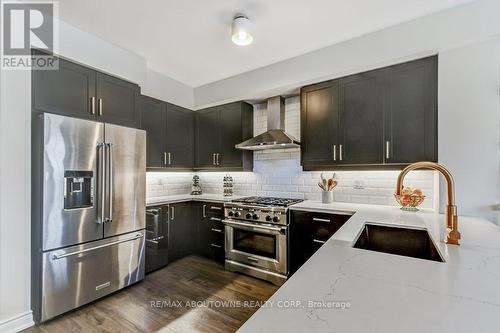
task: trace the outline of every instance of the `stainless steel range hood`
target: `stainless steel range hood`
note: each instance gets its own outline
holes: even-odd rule
[[[267,100],[267,111],[268,115],[267,122],[267,131],[250,139],[236,145],[234,146],[238,149],[249,150],[279,149],[290,148],[296,148],[300,147],[300,142],[295,138],[284,130],[285,126],[285,111],[284,100],[280,95]]]

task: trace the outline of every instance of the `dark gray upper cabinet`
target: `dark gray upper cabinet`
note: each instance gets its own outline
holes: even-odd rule
[[[301,148],[302,160],[307,166],[316,167],[333,164],[337,158],[336,146],[338,145],[339,114],[338,81],[330,81],[316,85],[303,88],[301,95]]]
[[[305,170],[316,170],[332,168],[399,168],[412,162],[424,160],[437,161],[437,56],[422,59],[350,76],[305,87],[301,91],[302,164]]]
[[[54,113],[74,117],[93,120],[96,118],[95,97],[96,73],[95,71],[59,58],[59,70],[32,70],[32,105],[33,111]],[[91,106],[94,101],[94,107]]]
[[[46,112],[60,114],[66,116],[100,121],[130,127],[139,127],[138,97],[140,89],[138,85],[113,77],[63,59],[59,59],[59,70],[32,70],[32,112]]]
[[[386,163],[410,163],[424,160],[437,161],[437,57],[431,57],[420,60],[393,66],[386,73],[386,84],[389,88],[386,98],[386,128],[385,141],[387,153],[384,157]]]
[[[337,163],[349,165],[374,164],[383,164],[383,125],[384,121],[383,112],[383,89],[381,89],[382,77],[380,77],[380,73],[377,71],[350,76],[339,80],[341,105],[340,114],[340,124]]]
[[[196,112],[195,131],[195,164],[197,169],[214,169],[221,168],[229,170],[240,170],[251,171],[253,168],[253,153],[249,151],[236,150],[235,145],[252,137],[253,133],[253,107],[245,102],[236,102],[228,104],[210,108]]]
[[[139,86],[102,73],[97,73],[97,83],[96,87],[97,93],[97,112],[98,120],[109,123],[130,127],[137,127],[139,123],[139,115],[138,100],[140,93]]]
[[[196,112],[195,133],[196,144],[195,147],[195,164],[197,168],[203,168],[216,167],[216,152],[218,152],[220,145],[219,113],[217,108],[213,107]]]
[[[167,166],[175,168],[192,168],[194,165],[194,112],[190,110],[168,103],[167,102],[166,125],[166,138]]]
[[[190,110],[146,96],[141,96],[141,128],[147,131],[147,168],[155,168],[190,169],[194,168],[194,112]]]
[[[147,144],[146,159],[147,168],[156,168],[165,167],[166,137],[165,133],[166,115],[166,105],[164,102],[145,96],[141,96],[140,109],[141,107],[141,128],[146,131]]]

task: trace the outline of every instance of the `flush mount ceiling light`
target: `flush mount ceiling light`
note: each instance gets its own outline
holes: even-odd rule
[[[246,17],[241,15],[234,18],[231,29],[232,35],[232,40],[236,45],[243,46],[250,45],[253,41],[253,37],[251,33],[251,21]]]

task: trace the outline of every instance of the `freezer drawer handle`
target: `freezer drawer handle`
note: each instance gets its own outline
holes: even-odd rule
[[[138,239],[143,237],[143,233],[139,233],[134,236],[129,238],[120,240],[105,244],[86,249],[79,251],[71,252],[63,254],[53,254],[52,257],[53,260],[56,260],[71,256],[77,255],[79,254],[88,252],[103,248],[122,243]]]

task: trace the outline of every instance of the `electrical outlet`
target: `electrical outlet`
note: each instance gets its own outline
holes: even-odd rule
[[[354,184],[353,188],[357,190],[361,190],[365,189],[365,185],[363,180],[356,180],[355,182],[354,180]]]

